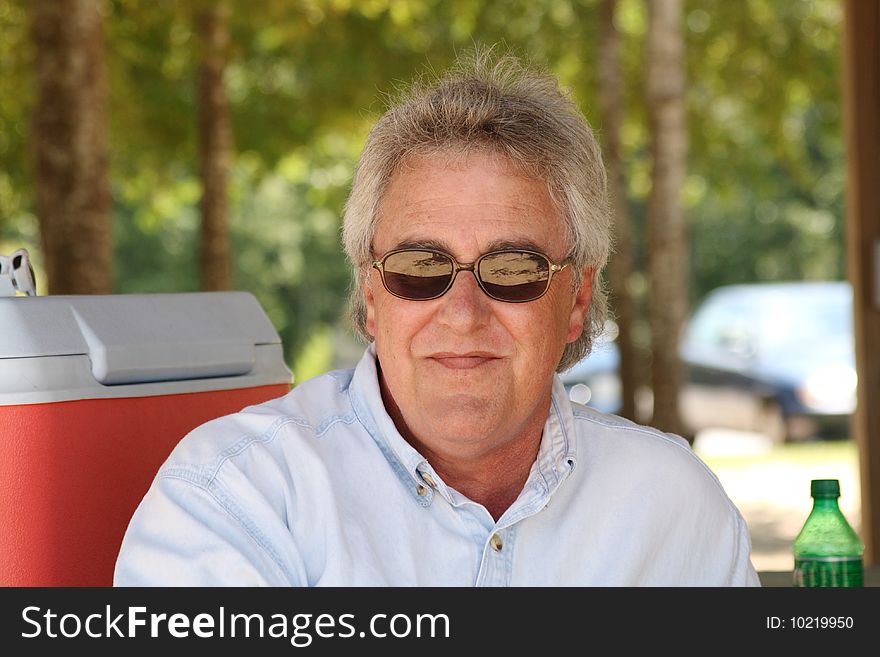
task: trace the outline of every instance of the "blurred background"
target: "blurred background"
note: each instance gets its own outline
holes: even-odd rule
[[[845,163],[842,118],[842,6],[838,0],[483,0],[229,0],[218,2],[158,0],[0,0],[0,255],[28,248],[40,294],[130,293],[230,289],[251,291],[279,331],[296,382],[355,362],[362,351],[347,324],[346,301],[350,277],[339,243],[342,210],[358,154],[372,124],[401,84],[419,73],[440,72],[475,45],[495,46],[551,70],[570,91],[603,142],[617,230],[616,252],[607,273],[614,315],[591,358],[564,374],[572,398],[686,436],[715,470],[751,525],[759,570],[791,568],[790,543],[810,509],[809,478],[841,477],[843,509],[859,529],[858,456],[848,428],[856,387],[852,348],[852,296],[845,281],[844,210]]]

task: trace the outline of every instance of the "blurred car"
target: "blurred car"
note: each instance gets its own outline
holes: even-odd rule
[[[790,282],[725,286],[712,291],[694,312],[686,327],[680,346],[680,354],[686,370],[686,383],[683,387],[680,406],[683,421],[692,434],[707,427],[721,427],[762,432],[776,442],[798,441],[814,437],[847,437],[856,398],[856,378],[852,324],[852,291],[847,282]]]
[[[617,325],[610,320],[605,326],[603,333],[594,340],[593,348],[587,356],[567,370],[561,373],[560,377],[572,401],[590,406],[604,412],[619,413],[622,403],[620,379],[618,375],[619,365],[619,353],[615,339],[617,335]]]

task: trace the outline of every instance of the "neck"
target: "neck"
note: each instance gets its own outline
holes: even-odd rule
[[[517,498],[525,485],[539,449],[541,436],[540,432],[528,439],[521,441],[495,453],[471,460],[445,458],[442,454],[433,451],[428,445],[411,442],[427,459],[435,470],[448,485],[475,502],[483,504],[496,522]]]

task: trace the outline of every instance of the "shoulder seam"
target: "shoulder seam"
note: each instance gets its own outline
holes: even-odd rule
[[[613,429],[619,429],[651,436],[662,440],[686,451],[691,451],[688,447],[664,432],[657,429],[640,425],[626,421],[620,423],[603,421],[590,415],[585,414],[580,411],[574,410],[573,415],[575,419],[582,420],[605,427]]]
[[[161,475],[163,479],[176,479],[202,490],[207,494],[232,518],[238,523],[247,534],[271,560],[289,583],[295,580],[284,566],[281,557],[273,548],[271,544],[253,523],[248,521],[246,514],[234,501],[230,496],[225,493],[213,478],[207,481],[200,481],[198,474],[186,469],[173,469]]]
[[[316,438],[323,437],[336,423],[352,424],[355,420],[354,413],[343,416],[337,415],[330,418],[320,425],[314,426],[303,418],[295,416],[284,416],[276,420],[270,427],[260,434],[244,434],[234,443],[220,452],[211,464],[205,466],[177,464],[162,467],[157,474],[159,477],[172,474],[186,473],[193,478],[193,482],[199,481],[206,486],[210,486],[215,479],[219,471],[227,461],[243,452],[249,447],[257,443],[271,443],[283,427],[292,424],[310,430]]]
[[[739,511],[726,492],[717,475],[693,450],[686,442],[682,442],[655,428],[641,426],[634,423],[619,423],[607,422],[575,410],[573,414],[576,420],[582,420],[611,429],[619,429],[656,438],[680,450],[699,465],[710,477],[724,497],[729,511],[733,514],[735,522],[739,522],[741,518]]]

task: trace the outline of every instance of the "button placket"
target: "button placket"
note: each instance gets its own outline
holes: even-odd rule
[[[504,529],[495,528],[484,545],[480,568],[475,582],[476,586],[510,586],[513,570],[513,560],[516,538],[516,528],[505,525]]]

